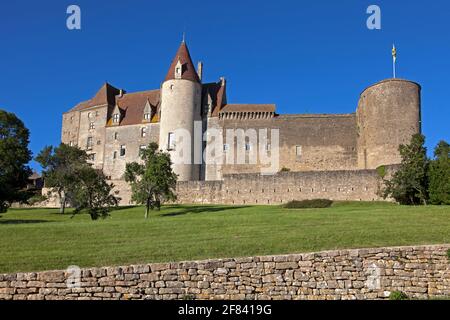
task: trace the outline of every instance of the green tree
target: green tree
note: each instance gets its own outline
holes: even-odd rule
[[[409,205],[422,204],[427,204],[428,195],[427,191],[428,187],[428,176],[427,174],[429,162],[426,155],[426,149],[424,146],[425,138],[422,134],[417,134],[412,137],[410,144],[406,145],[400,145],[399,150],[402,160],[398,170],[395,172],[390,180],[384,180],[385,186],[384,190],[381,191],[384,198],[391,197],[401,204]]]
[[[60,213],[64,214],[67,203],[67,193],[79,183],[79,178],[78,171],[89,164],[87,162],[88,156],[85,151],[80,149],[77,147],[70,146],[62,143],[57,147],[47,146],[41,151],[35,159],[43,167],[43,176],[45,181],[45,185],[58,195],[60,202]]]
[[[0,109],[0,212],[5,212],[12,202],[26,202],[30,194],[24,190],[27,184],[28,178],[32,173],[27,164],[32,158],[31,153],[28,148],[29,140],[29,130],[25,127],[23,122],[14,114]]]
[[[152,142],[146,149],[141,150],[141,157],[143,164],[135,162],[126,164],[125,179],[131,185],[132,191],[132,200],[139,204],[145,204],[146,208],[145,213],[146,220],[149,214],[149,210],[160,209],[161,204],[165,201],[175,200],[176,196],[173,190],[176,188],[177,176],[173,171],[171,167],[172,163],[169,154],[158,151],[158,144]]]
[[[89,166],[84,166],[77,170],[78,178],[78,183],[74,184],[71,189],[67,194],[67,198],[74,208],[74,215],[86,210],[92,220],[96,220],[99,218],[106,218],[113,207],[117,206],[120,200],[120,199],[111,194],[114,187],[114,184],[107,184],[105,176],[101,170],[97,170]]]
[[[440,141],[436,147],[434,153],[435,159],[430,162],[429,173],[429,189],[430,203],[438,205],[450,205],[450,145],[444,141]]]

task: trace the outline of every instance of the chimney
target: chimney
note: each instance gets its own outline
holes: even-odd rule
[[[197,73],[200,80],[201,82],[202,80],[203,64],[201,61],[200,62],[199,60],[197,67]]]

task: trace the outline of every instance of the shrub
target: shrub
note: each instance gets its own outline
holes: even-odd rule
[[[380,166],[376,168],[378,175],[382,178],[384,178],[386,175],[386,167],[382,165],[383,166]]]
[[[292,171],[288,168],[285,167],[281,168],[280,172],[288,172]]]
[[[326,208],[330,207],[333,203],[333,201],[326,199],[311,199],[313,200],[293,201],[289,202],[282,207],[290,209],[307,208]]]
[[[447,257],[449,261],[450,259],[450,249],[448,249],[447,252]]]
[[[45,196],[39,194],[35,194],[35,195],[31,197],[28,201],[28,204],[33,206],[34,205],[38,204],[47,200],[48,198]]]
[[[409,299],[407,295],[403,292],[399,291],[393,291],[389,296],[389,300],[407,300]]]

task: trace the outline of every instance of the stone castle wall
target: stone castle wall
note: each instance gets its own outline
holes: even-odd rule
[[[130,299],[253,299],[259,300],[280,299],[308,299],[312,300],[325,299],[387,299],[392,291],[402,291],[412,298],[426,298],[450,295],[450,264],[447,255],[450,245],[426,246],[344,250],[289,255],[222,259],[173,263],[159,263],[121,267],[110,267],[81,269],[79,279],[73,277],[75,284],[79,280],[79,287],[67,288],[67,281],[72,274],[62,271],[9,274],[0,275],[0,300],[34,300],[77,299],[81,300]]]
[[[275,175],[247,174],[239,174],[225,175],[221,181],[189,181],[177,183],[176,193],[178,198],[177,202],[183,204],[217,204],[240,205],[279,205],[294,200],[302,200],[323,198],[338,201],[383,201],[378,192],[382,182],[377,170],[343,170],[339,171],[316,171],[294,172],[281,172]],[[123,180],[113,180],[118,195],[121,199],[121,205],[130,205],[131,191],[129,185]],[[387,174],[391,174],[396,166],[386,166]]]
[[[207,204],[263,204],[268,205],[285,203],[294,200],[302,200],[323,198],[332,200],[343,201],[380,201],[384,200],[378,193],[382,182],[377,170],[344,170],[338,171],[281,172],[275,175],[241,174],[225,175],[223,181],[201,181],[179,182],[177,186],[178,203]],[[387,167],[387,175],[395,170],[395,166]]]
[[[382,180],[377,170],[342,170],[338,171],[316,171],[294,172],[281,172],[275,175],[247,174],[239,174],[225,175],[221,181],[192,181],[178,182],[176,188],[177,202],[181,204],[215,204],[238,205],[279,205],[293,200],[326,199],[337,201],[386,201],[379,194],[379,190],[382,185]],[[123,180],[113,180],[107,181],[114,184],[114,195],[120,198],[120,205],[132,205],[130,185]],[[58,197],[52,196],[47,201],[35,206],[46,207],[59,207]],[[395,170],[397,166],[385,166],[388,177]],[[44,189],[43,194],[47,195],[49,189]]]
[[[267,130],[267,142],[274,148],[271,135],[271,130],[279,130],[279,169],[286,168],[292,171],[348,170],[357,168],[357,126],[355,114],[343,114],[341,115],[282,115],[271,118],[253,119],[224,119],[208,122],[208,128],[223,130],[223,142],[233,149],[231,163],[226,161],[230,157],[226,152],[223,156],[223,165],[207,165],[207,180],[215,180],[209,178],[215,176],[218,181],[226,174],[255,173],[260,173],[262,168],[269,167],[268,164],[261,163],[261,159],[256,155],[259,153],[258,144],[253,143],[247,135],[244,142],[250,144],[250,150],[244,151],[244,143],[239,145],[237,139],[228,142],[227,130],[244,130],[245,135],[250,130],[255,130],[256,136],[263,130]],[[245,164],[239,164],[237,157],[238,149],[246,154]],[[218,170],[216,176],[212,170]],[[296,153],[299,148],[300,154]]]

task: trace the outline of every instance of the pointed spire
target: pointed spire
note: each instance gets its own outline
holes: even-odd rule
[[[183,41],[180,46],[172,62],[164,81],[176,79],[180,79],[189,80],[200,83],[200,80],[196,71],[193,63],[187,46],[185,42]],[[181,76],[176,76],[177,63],[181,64]]]

